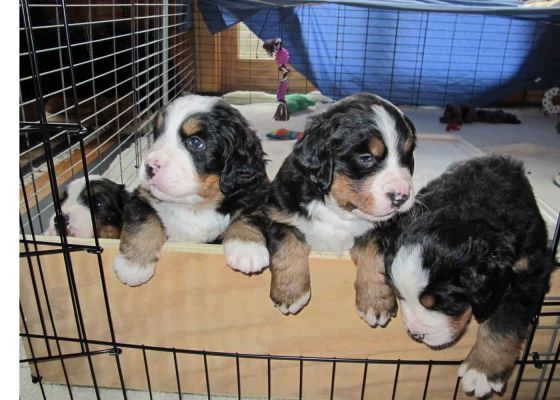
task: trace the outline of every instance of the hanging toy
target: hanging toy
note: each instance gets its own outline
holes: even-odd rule
[[[288,88],[288,76],[290,69],[286,66],[289,62],[289,51],[282,47],[282,40],[279,38],[266,40],[263,45],[263,48],[269,56],[274,57],[276,63],[278,67],[278,70],[282,72],[282,77],[279,83],[277,94],[277,99],[279,104],[273,118],[277,121],[285,121],[289,120],[289,114],[285,98]]]

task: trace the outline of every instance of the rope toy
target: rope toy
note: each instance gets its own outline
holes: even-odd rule
[[[274,57],[276,63],[278,67],[278,70],[282,72],[282,77],[279,83],[277,94],[277,99],[279,104],[273,118],[277,121],[285,121],[289,120],[289,112],[286,103],[285,97],[288,90],[288,75],[291,70],[286,66],[289,62],[289,54],[288,50],[282,47],[282,40],[278,38],[266,40],[263,44],[263,48],[269,56]]]
[[[275,130],[274,130],[266,134],[267,137],[274,140],[298,140],[302,137],[304,132],[302,131],[296,131],[283,128]]]

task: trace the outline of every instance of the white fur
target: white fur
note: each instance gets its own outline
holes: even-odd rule
[[[211,208],[196,209],[188,204],[183,204],[164,202],[152,202],[152,207],[154,207],[164,226],[169,241],[182,241],[199,243],[203,243],[211,241],[215,239],[223,233],[229,224],[230,218],[229,214],[224,215]]]
[[[374,198],[374,208],[371,212],[371,217],[376,221],[381,221],[390,219],[397,212],[404,212],[410,209],[414,203],[415,195],[410,171],[400,165],[399,159],[398,140],[399,136],[396,125],[396,121],[382,105],[373,105],[372,110],[375,115],[376,128],[380,131],[387,150],[387,157],[385,163],[385,167],[375,175],[370,190]],[[407,201],[400,206],[398,210],[395,210],[387,194],[391,192],[409,193],[409,197]],[[356,210],[357,214],[360,214],[360,210]]]
[[[133,264],[119,253],[113,260],[113,268],[118,278],[121,282],[131,286],[137,286],[149,281],[154,274],[156,265],[156,263],[151,263],[145,266],[141,266]]]
[[[307,292],[297,300],[289,306],[282,304],[273,304],[277,309],[285,315],[291,314],[295,314],[301,310],[310,300],[311,292]]]
[[[378,325],[382,327],[386,325],[391,318],[391,314],[388,312],[384,312],[380,313],[379,318],[376,317],[376,312],[373,308],[369,308],[365,314],[359,310],[357,310],[358,315],[370,326],[375,327]]]
[[[373,223],[358,216],[339,207],[335,199],[327,195],[324,203],[320,201],[314,200],[306,206],[310,219],[299,217],[295,215],[284,221],[296,227],[305,235],[306,241],[314,251],[333,251],[340,255],[345,251],[351,249],[354,244],[354,238],[362,235],[374,227]]]
[[[391,280],[401,296],[400,303],[402,318],[405,325],[410,333],[424,335],[423,342],[429,346],[433,347],[451,343],[455,338],[455,334],[451,327],[449,317],[442,313],[427,309],[420,303],[419,297],[423,290],[427,285],[429,281],[429,273],[423,268],[422,251],[420,245],[404,246],[399,249],[393,261],[391,269]]]
[[[473,391],[476,397],[485,397],[493,391],[499,393],[503,390],[504,384],[502,381],[494,382],[489,381],[487,375],[475,369],[470,369],[467,363],[462,363],[458,372],[458,376],[462,378],[462,384],[464,392],[469,393]]]
[[[259,272],[269,265],[269,253],[266,247],[259,243],[241,241],[239,240],[230,240],[224,243],[224,252],[227,265],[231,268],[246,274],[249,274]]]
[[[94,237],[94,233],[93,228],[90,209],[87,205],[83,205],[79,200],[80,195],[85,188],[85,178],[81,177],[71,182],[66,189],[68,195],[61,207],[62,212],[68,216],[69,223],[66,229],[68,236],[87,238]],[[55,213],[50,218],[49,226],[46,232],[47,235],[58,235],[55,228]],[[98,175],[88,175],[90,181],[103,179],[103,177]]]
[[[199,177],[191,155],[181,142],[180,132],[181,124],[190,116],[200,112],[210,111],[219,98],[215,97],[188,95],[175,99],[166,109],[165,125],[163,131],[154,144],[144,155],[139,171],[139,177],[140,185],[148,190],[157,198],[163,201],[195,205],[201,202],[202,198],[197,194],[199,187]],[[144,167],[148,164],[158,166],[158,170],[154,177],[150,179],[147,175]]]

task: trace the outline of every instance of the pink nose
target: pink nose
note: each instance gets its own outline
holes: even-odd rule
[[[406,190],[408,191],[399,191],[389,192],[388,191],[387,196],[391,202],[392,205],[396,208],[400,207],[403,204],[409,199],[410,195],[410,190]]]
[[[146,174],[150,179],[154,177],[160,169],[160,165],[157,160],[148,160],[145,164],[145,170]]]

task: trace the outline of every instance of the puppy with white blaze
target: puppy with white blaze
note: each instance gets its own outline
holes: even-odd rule
[[[548,291],[550,275],[553,267],[551,251],[547,246],[547,232],[530,184],[520,163],[504,157],[494,156],[474,159],[452,165],[441,177],[432,181],[417,194],[417,203],[411,213],[395,220],[386,229],[380,240],[389,277],[399,301],[403,321],[408,334],[415,340],[435,349],[445,348],[457,342],[474,316],[479,325],[476,343],[460,367],[459,372],[465,392],[472,392],[479,397],[502,391],[518,356],[532,319],[539,311],[544,294]]]
[[[304,135],[295,145],[293,151],[285,160],[272,183],[266,213],[272,222],[267,230],[271,264],[271,282],[270,297],[277,308],[284,314],[295,314],[307,304],[311,296],[308,257],[310,250],[334,252],[338,254],[349,251],[357,267],[355,303],[359,316],[371,326],[385,325],[396,310],[396,301],[391,288],[386,282],[383,260],[371,235],[378,227],[398,214],[407,212],[414,203],[414,191],[411,180],[414,167],[413,153],[416,141],[414,125],[398,108],[383,98],[372,94],[362,93],[340,100],[323,112],[313,116],[307,122]]]
[[[202,243],[220,243],[226,234],[233,241],[241,242],[249,236],[253,241],[256,251],[246,256],[242,246],[226,249],[226,256],[232,268],[242,268],[247,264],[254,267],[262,268],[268,265],[268,254],[264,237],[255,225],[260,223],[245,215],[262,204],[269,183],[265,170],[264,153],[259,139],[246,120],[237,110],[218,98],[193,95],[186,95],[175,100],[158,116],[154,131],[155,143],[143,156],[139,171],[139,185],[125,209],[124,221],[119,253],[114,260],[114,270],[121,281],[131,286],[141,285],[153,276],[161,249],[166,240]]]
[[[91,206],[89,200],[84,177],[73,180],[59,196],[61,204],[61,217],[57,219],[54,213],[50,220],[49,227],[45,233],[49,235],[57,235],[62,232],[67,235],[73,237],[92,238],[96,232],[97,237],[119,239],[121,232],[125,205],[130,197],[124,186],[98,175],[89,175],[91,199]],[[92,208],[95,222],[95,230],[92,220]]]

